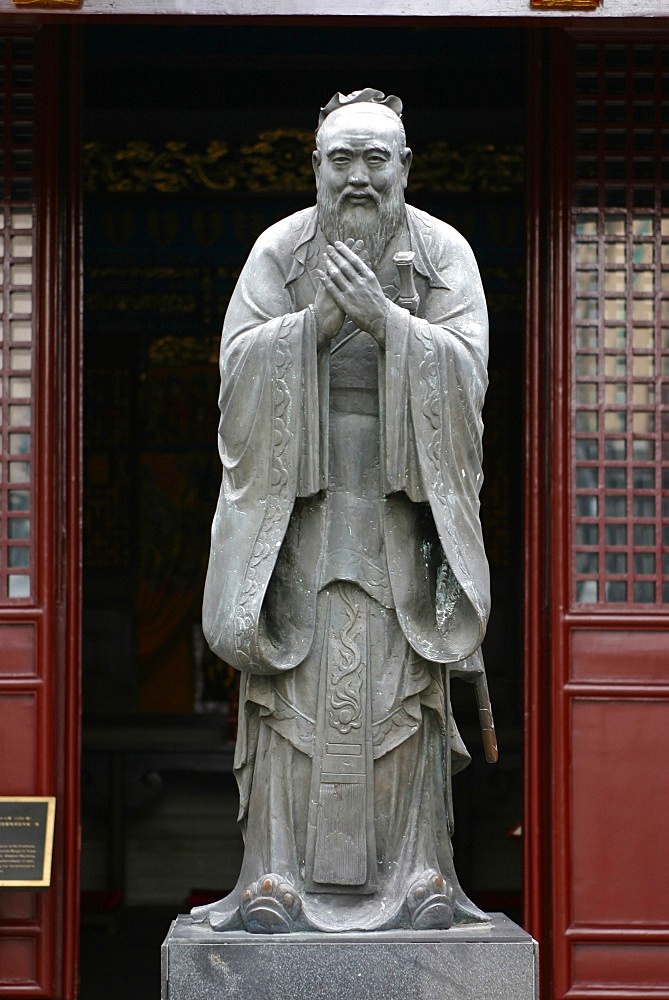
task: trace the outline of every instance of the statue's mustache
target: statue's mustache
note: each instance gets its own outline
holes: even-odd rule
[[[347,187],[342,193],[338,200],[338,207],[350,200],[354,201],[362,197],[372,200],[377,207],[381,204],[381,200],[380,196],[373,188],[353,187]]]

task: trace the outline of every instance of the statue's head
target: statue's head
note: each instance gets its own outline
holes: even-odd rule
[[[379,91],[368,89],[345,96],[338,93],[321,111],[313,161],[316,178],[319,222],[326,237],[330,242],[350,238],[363,240],[373,263],[378,260],[389,240],[401,224],[404,212],[404,196],[411,160],[411,150],[407,148],[401,117],[402,103],[397,97],[386,97]]]

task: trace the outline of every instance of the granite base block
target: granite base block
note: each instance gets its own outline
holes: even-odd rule
[[[491,925],[426,932],[405,931],[332,934],[303,933],[268,936],[254,935],[243,932],[216,932],[182,914],[173,923],[162,947],[162,1000],[372,1000],[538,1000],[538,968],[537,945],[528,934],[502,914],[493,914]]]

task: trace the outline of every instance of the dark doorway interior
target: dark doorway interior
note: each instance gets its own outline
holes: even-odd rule
[[[147,968],[144,995],[158,995],[158,944],[174,915],[199,893],[221,892],[234,883],[241,847],[235,824],[236,792],[230,771],[235,696],[234,673],[210,658],[199,642],[198,621],[210,522],[220,479],[216,449],[217,333],[237,273],[256,235],[270,223],[314,201],[308,154],[318,108],[335,92],[371,85],[401,95],[415,163],[407,200],[450,222],[469,239],[480,262],[491,317],[490,389],[486,406],[484,529],[492,573],[494,609],[485,648],[502,762],[492,769],[483,762],[472,690],[457,683],[453,701],[474,764],[456,781],[456,855],[462,884],[481,905],[519,916],[520,841],[510,834],[521,821],[521,542],[522,416],[525,246],[523,168],[526,62],[523,32],[506,28],[393,27],[389,28],[112,27],[86,28],[84,89],[85,267],[85,414],[83,906],[82,997],[125,996],[138,969]]]

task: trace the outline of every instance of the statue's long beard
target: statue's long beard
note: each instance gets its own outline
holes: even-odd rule
[[[338,240],[344,242],[348,239],[362,240],[369,256],[369,264],[374,269],[378,264],[389,241],[401,226],[405,211],[404,192],[401,183],[397,183],[385,197],[377,199],[375,204],[370,203],[362,205],[351,202],[343,195],[333,198],[329,190],[323,185],[319,188],[317,199],[319,225],[328,242],[332,244]]]

